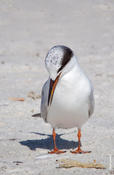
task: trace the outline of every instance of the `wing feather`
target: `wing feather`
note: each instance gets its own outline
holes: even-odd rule
[[[47,121],[48,105],[48,101],[49,87],[50,79],[48,79],[45,83],[42,89],[41,100],[41,117],[45,120],[43,121]]]
[[[91,92],[88,99],[89,109],[88,111],[89,117],[93,114],[95,104],[93,92],[93,89],[91,89]]]

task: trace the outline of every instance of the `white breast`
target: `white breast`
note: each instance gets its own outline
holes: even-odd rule
[[[48,110],[47,121],[53,126],[51,127],[65,128],[69,128],[76,127],[80,128],[88,119],[88,97],[91,91],[91,88],[90,83],[88,79],[83,73],[80,69],[79,67],[74,67],[73,69],[62,77],[61,78],[58,83],[55,90],[53,98],[52,103]]]

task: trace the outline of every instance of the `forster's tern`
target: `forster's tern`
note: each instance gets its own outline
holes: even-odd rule
[[[41,116],[44,120],[46,122],[50,123],[53,128],[53,133],[54,149],[50,152],[48,153],[55,153],[57,154],[62,153],[65,151],[60,151],[56,146],[56,137],[55,128],[70,128],[77,127],[78,129],[78,148],[74,151],[71,152],[74,153],[87,153],[90,151],[82,151],[81,148],[80,137],[81,139],[81,128],[84,123],[89,119],[93,112],[94,108],[94,101],[92,84],[91,83],[80,67],[78,63],[77,58],[74,54],[72,50],[66,46],[58,45],[50,49],[45,59],[45,63],[47,70],[49,73],[49,78],[45,83],[42,89],[41,106]]]

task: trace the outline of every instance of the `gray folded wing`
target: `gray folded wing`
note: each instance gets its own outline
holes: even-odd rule
[[[88,111],[89,117],[93,114],[95,104],[93,92],[93,88],[91,91],[88,99],[89,109]]]
[[[49,89],[49,85],[50,79],[48,79],[45,83],[42,89],[41,102],[41,116],[44,120],[46,123],[47,119],[48,107],[48,99]]]

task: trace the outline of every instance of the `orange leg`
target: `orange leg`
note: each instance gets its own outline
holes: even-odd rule
[[[47,152],[50,154],[58,154],[65,153],[67,151],[62,151],[57,148],[56,145],[56,135],[54,127],[53,129],[53,136],[54,148],[51,152]]]
[[[81,140],[80,142],[81,134],[81,129],[78,129],[78,135],[77,133],[78,139],[78,147],[75,151],[71,151],[71,153],[78,154],[78,153],[81,154],[86,153],[90,153],[92,151],[85,151],[81,150]]]

